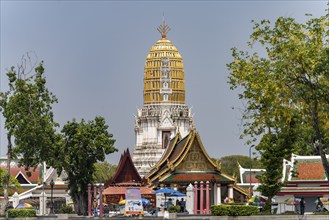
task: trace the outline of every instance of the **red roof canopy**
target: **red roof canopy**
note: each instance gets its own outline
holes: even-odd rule
[[[139,188],[141,192],[141,194],[154,194],[154,192],[151,188],[146,186],[140,187],[124,186],[110,186],[104,190],[103,193],[104,195],[115,194],[125,194],[127,188]]]

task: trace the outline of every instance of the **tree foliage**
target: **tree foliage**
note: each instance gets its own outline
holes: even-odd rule
[[[240,155],[232,155],[228,156],[225,156],[219,159],[221,163],[221,171],[231,176],[237,177],[237,181],[240,182],[240,178],[238,164],[239,164],[244,168],[248,168],[259,169],[263,168],[263,166],[260,161],[255,158],[250,159],[248,156]]]
[[[9,91],[1,93],[1,101],[0,103],[5,121],[5,127],[10,135],[14,137],[15,148],[13,150],[13,156],[18,157],[20,164],[26,167],[35,167],[40,163],[52,157],[53,149],[52,151],[56,139],[55,128],[59,125],[53,121],[52,103],[58,102],[56,98],[46,87],[46,80],[44,74],[43,61],[35,69],[35,74],[26,73],[21,69],[17,72],[13,66],[7,74],[9,81]]]
[[[95,170],[93,177],[94,182],[99,183],[104,183],[110,179],[114,174],[116,170],[117,166],[118,165],[115,165],[111,164],[106,161],[102,162],[98,162],[94,164]]]
[[[80,123],[75,120],[71,121],[64,125],[62,130],[63,138],[63,144],[58,145],[57,153],[59,159],[55,165],[59,172],[65,170],[68,176],[67,180],[69,189],[74,202],[78,205],[78,214],[86,214],[87,200],[87,186],[94,181],[93,176],[95,172],[95,164],[99,161],[105,161],[105,155],[118,151],[114,146],[114,142],[113,135],[108,132],[108,124],[107,126],[103,117],[95,117],[95,119],[87,122],[82,119]]]
[[[44,161],[49,165],[57,169],[60,174],[64,169],[68,175],[68,186],[73,199],[78,205],[80,213],[86,214],[86,204],[87,198],[86,193],[88,184],[93,182],[93,176],[95,169],[94,164],[98,161],[104,161],[106,155],[118,150],[114,147],[114,141],[112,134],[108,133],[104,118],[98,117],[91,121],[87,122],[83,120],[79,123],[74,120],[63,126],[62,133],[55,132],[58,124],[54,122],[52,108],[52,104],[56,103],[58,99],[46,88],[46,80],[44,74],[43,61],[35,69],[33,64],[28,71],[27,64],[31,64],[31,60],[28,53],[22,60],[22,64],[18,66],[17,70],[13,67],[9,70],[7,74],[9,82],[9,90],[0,93],[0,105],[1,111],[5,119],[5,127],[7,131],[8,148],[7,159],[7,173],[10,173],[10,162],[13,158],[17,158],[20,164],[26,168],[35,167]],[[0,176],[3,180],[0,185],[4,187],[4,196],[7,201],[8,199],[9,174],[3,176],[1,171]]]
[[[20,184],[14,176],[10,175],[9,181],[8,188],[14,190],[18,189],[20,186]],[[5,169],[0,168],[0,189],[3,189],[4,185],[3,187],[4,180],[8,174]],[[1,195],[3,192],[3,190],[0,190]]]
[[[249,137],[247,144],[255,143],[260,138],[257,148],[262,156],[262,161],[267,171],[261,179],[271,190],[264,190],[271,195],[270,191],[274,192],[275,185],[280,177],[279,172],[273,164],[282,163],[282,159],[290,156],[292,152],[303,154],[320,154],[327,177],[329,177],[329,166],[324,154],[329,148],[329,52],[328,44],[329,28],[329,15],[327,14],[319,18],[309,18],[306,23],[299,23],[295,19],[280,17],[272,24],[269,20],[264,20],[259,23],[254,22],[253,32],[250,37],[249,47],[251,51],[239,51],[235,48],[232,49],[233,62],[227,65],[230,71],[229,80],[232,89],[240,89],[239,98],[246,101],[246,108],[243,114],[244,124],[244,131],[241,137]],[[261,56],[254,50],[255,46],[264,49],[265,55]]]
[[[40,163],[44,161],[49,161],[49,158],[53,158],[53,150],[59,136],[55,134],[55,127],[59,125],[53,121],[52,104],[58,101],[56,98],[46,87],[46,80],[44,74],[43,61],[35,69],[33,64],[29,71],[26,64],[30,61],[29,53],[22,58],[22,64],[18,66],[17,71],[14,66],[6,73],[9,81],[9,91],[1,91],[0,96],[0,109],[5,119],[4,126],[7,131],[8,150],[7,155],[7,173],[10,173],[10,161],[14,158],[18,158],[18,162],[27,169],[31,167],[35,167]],[[8,199],[8,192],[9,174],[4,179],[4,195],[6,202]],[[12,143],[14,137],[14,148]]]

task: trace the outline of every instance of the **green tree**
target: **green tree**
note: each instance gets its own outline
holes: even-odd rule
[[[14,176],[10,175],[8,187],[8,190],[16,190],[21,187],[20,186],[20,185],[16,178]],[[0,168],[0,189],[2,189],[2,190],[0,190],[1,195],[3,192],[3,188],[4,179],[6,178],[7,174],[6,170],[2,168]]]
[[[329,165],[325,155],[329,145],[329,57],[328,39],[329,27],[329,15],[327,14],[319,18],[309,18],[306,23],[298,23],[294,18],[279,17],[273,25],[268,20],[264,20],[259,23],[254,22],[253,32],[250,37],[249,45],[252,51],[239,51],[235,48],[232,49],[233,62],[227,65],[230,71],[229,80],[232,89],[240,89],[239,98],[246,101],[246,108],[243,114],[244,126],[242,137],[249,137],[246,143],[251,144],[260,139],[259,143],[256,149],[260,151],[262,158],[262,162],[267,170],[261,179],[265,184],[263,190],[269,194],[273,194],[277,190],[275,185],[280,177],[273,164],[281,164],[283,158],[288,157],[291,153],[314,154],[320,155],[326,175],[329,177]],[[254,51],[255,45],[264,49],[265,56],[261,57],[258,53]],[[265,190],[266,186],[273,188]]]
[[[95,164],[99,161],[105,161],[105,155],[118,151],[114,146],[115,141],[112,134],[107,131],[108,128],[103,117],[95,117],[94,120],[86,122],[85,120],[81,120],[81,122],[77,122],[74,120],[64,125],[62,130],[63,136],[63,143],[59,145],[57,150],[59,161],[54,165],[58,170],[60,174],[63,169],[67,174],[68,188],[69,188],[72,199],[78,206],[77,213],[85,215],[87,210],[87,187],[89,183],[93,183],[93,177],[95,170]]]
[[[280,132],[270,133],[264,134],[260,142],[257,147],[262,156],[261,161],[265,168],[266,172],[262,174],[259,178],[262,183],[258,188],[262,195],[268,196],[269,198],[264,209],[270,211],[271,207],[271,203],[273,196],[277,194],[285,183],[280,181],[281,177],[282,179],[283,158],[290,158],[292,152],[299,154],[303,154],[305,149],[299,141],[301,135],[304,135],[298,127],[296,127],[296,118],[292,118],[289,124],[285,127],[281,128]],[[294,148],[296,142],[298,147]]]
[[[238,164],[245,168],[249,168],[251,167],[254,169],[259,169],[263,168],[263,166],[260,161],[255,158],[250,159],[248,156],[240,155],[232,155],[228,156],[225,156],[219,159],[221,163],[221,171],[231,176],[235,176],[237,177],[237,181],[240,182],[240,178]]]
[[[95,166],[95,171],[93,177],[94,182],[100,183],[104,183],[111,178],[114,174],[116,170],[117,166],[118,165],[115,165],[111,164],[106,161],[102,162],[99,162],[95,163],[94,168]]]
[[[43,61],[34,69],[35,65],[29,70],[27,68],[27,63],[32,63],[28,61],[30,57],[28,53],[22,60],[22,64],[18,66],[17,70],[13,67],[6,73],[9,81],[9,90],[5,92],[0,92],[0,108],[5,120],[4,126],[7,131],[7,139],[8,143],[7,148],[7,173],[10,173],[10,161],[14,158],[18,158],[19,163],[26,168],[35,167],[40,163],[44,161],[48,161],[52,156],[55,143],[58,138],[55,133],[56,124],[53,119],[52,106],[57,100],[55,96],[46,88],[46,80],[44,76]],[[9,175],[5,176],[3,185],[5,202],[8,202],[8,191]],[[15,147],[13,147],[12,140],[14,138]]]

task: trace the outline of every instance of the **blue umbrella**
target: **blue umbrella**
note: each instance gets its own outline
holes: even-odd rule
[[[143,198],[140,200],[142,200],[142,204],[145,205],[149,205],[150,203],[151,202],[147,199]]]
[[[167,188],[162,188],[158,190],[153,191],[156,193],[154,194],[158,194],[161,193],[168,194],[178,192],[178,191],[173,189]]]
[[[165,207],[166,205],[166,198],[168,194],[169,196],[169,194],[178,192],[177,190],[166,188],[162,188],[158,190],[153,191],[155,192],[155,194],[163,193],[165,196]]]
[[[177,191],[178,192],[176,192],[169,194],[169,197],[184,197],[187,195],[183,193],[181,193]]]

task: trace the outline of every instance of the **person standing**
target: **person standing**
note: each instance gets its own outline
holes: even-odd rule
[[[320,197],[318,197],[317,200],[316,211],[319,212],[323,211],[323,207],[324,209],[323,204]]]
[[[303,196],[300,201],[300,214],[303,215],[304,215],[305,209],[305,201]]]
[[[95,198],[93,201],[93,205],[94,217],[95,217],[99,216],[96,214],[98,214],[97,205],[97,201]]]
[[[183,198],[182,197],[180,202],[181,212],[185,212],[185,202]]]
[[[169,198],[167,204],[167,206],[166,206],[168,210],[169,210],[171,206],[173,206],[172,200],[173,199]]]

